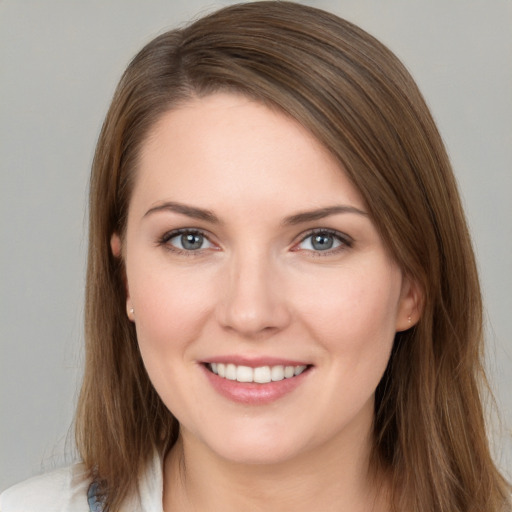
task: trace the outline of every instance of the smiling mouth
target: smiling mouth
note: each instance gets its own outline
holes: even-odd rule
[[[218,363],[207,363],[205,368],[222,378],[243,383],[257,383],[264,384],[293,378],[301,374],[309,368],[309,365],[298,365],[294,366],[288,365],[278,365],[270,366],[252,367],[241,365]]]

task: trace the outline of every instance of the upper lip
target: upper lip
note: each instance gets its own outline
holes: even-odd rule
[[[309,366],[311,363],[294,359],[288,359],[276,357],[263,356],[253,357],[249,357],[238,355],[226,355],[222,356],[214,356],[203,361],[204,364],[212,363],[233,364],[239,366],[245,366],[254,368],[258,367],[269,366]]]

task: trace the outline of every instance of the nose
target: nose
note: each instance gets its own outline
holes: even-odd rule
[[[223,284],[223,291],[219,290],[220,298],[218,305],[217,318],[223,328],[233,331],[247,338],[255,338],[275,333],[283,329],[290,323],[291,315],[285,288],[281,279],[277,264],[264,255],[241,255],[233,257],[225,274],[226,278]]]

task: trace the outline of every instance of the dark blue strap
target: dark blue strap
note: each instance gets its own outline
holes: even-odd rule
[[[103,512],[103,503],[99,495],[100,487],[98,482],[93,481],[89,487],[87,495],[89,507],[89,512]]]

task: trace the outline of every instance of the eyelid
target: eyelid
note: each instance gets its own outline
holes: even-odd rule
[[[162,246],[171,252],[179,254],[184,254],[188,256],[198,256],[208,250],[219,250],[220,248],[218,244],[212,240],[213,236],[206,230],[198,228],[178,228],[167,231],[157,239],[156,245]],[[353,246],[354,240],[347,234],[331,228],[314,228],[301,233],[297,238],[299,239],[293,245],[291,250],[295,252],[302,251],[310,253],[316,256],[330,255],[347,249]],[[182,234],[197,234],[203,236],[214,247],[209,247],[204,249],[190,250],[184,250],[169,244],[170,240]],[[298,247],[303,241],[316,234],[326,234],[334,237],[341,242],[340,246],[322,251],[318,250],[302,249]]]
[[[212,240],[212,236],[208,231],[197,228],[178,228],[167,231],[155,241],[157,246],[161,246],[165,248],[169,251],[178,254],[183,254],[189,256],[198,256],[208,250],[218,250],[218,245]],[[174,238],[184,234],[202,235],[214,247],[210,247],[202,249],[192,250],[185,250],[169,244],[169,241]]]
[[[347,234],[331,228],[314,228],[300,234],[299,239],[293,246],[291,250],[294,251],[303,251],[308,252],[316,256],[331,255],[334,253],[345,250],[352,247],[354,242],[353,238],[348,235]],[[298,247],[303,241],[316,234],[327,234],[333,236],[341,242],[341,246],[331,249],[327,249],[323,251],[317,251],[306,249],[302,249]]]

